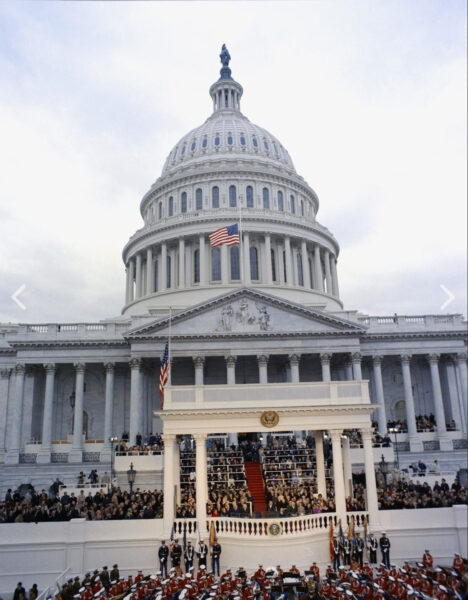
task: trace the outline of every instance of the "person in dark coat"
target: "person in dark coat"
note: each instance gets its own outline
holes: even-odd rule
[[[107,566],[104,566],[103,569],[99,575],[99,577],[104,588],[108,591],[110,587],[110,578]]]
[[[18,583],[14,591],[13,598],[13,600],[24,600],[26,596],[26,591],[22,584],[22,582],[18,582]]]

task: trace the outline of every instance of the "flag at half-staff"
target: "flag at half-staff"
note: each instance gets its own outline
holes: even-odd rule
[[[218,246],[225,245],[230,246],[239,244],[239,229],[238,224],[234,224],[229,226],[225,226],[220,228],[209,235],[210,243],[210,247],[214,248]]]
[[[161,408],[164,409],[164,390],[166,385],[168,381],[169,367],[169,342],[166,342],[162,359],[161,364],[159,380],[159,391],[161,398]]]

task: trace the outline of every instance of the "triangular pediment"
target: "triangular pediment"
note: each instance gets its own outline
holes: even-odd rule
[[[172,315],[170,326],[172,336],[195,336],[199,337],[228,336],[263,336],[300,334],[335,335],[358,335],[364,331],[363,327],[351,321],[317,310],[299,305],[268,294],[247,288],[241,288]],[[164,336],[169,335],[169,318],[165,317],[139,326],[128,331],[126,338],[139,339]]]

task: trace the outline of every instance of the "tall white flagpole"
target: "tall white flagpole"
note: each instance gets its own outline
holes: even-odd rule
[[[241,200],[239,197],[239,256],[240,278],[240,282],[241,288],[244,284],[244,266],[243,253],[242,230],[242,213]]]
[[[172,310],[172,306],[170,306],[169,309],[169,320],[168,341],[168,367],[169,373],[168,380],[168,384],[171,385],[172,379],[172,373],[171,352],[171,332]]]

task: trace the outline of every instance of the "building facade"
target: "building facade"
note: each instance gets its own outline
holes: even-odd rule
[[[143,225],[129,240],[122,251],[125,268],[125,300],[121,316],[94,323],[0,324],[0,481],[2,488],[26,481],[46,481],[57,473],[74,475],[84,464],[107,467],[111,457],[111,438],[127,431],[133,444],[138,433],[162,432],[178,414],[186,417],[186,431],[179,422],[176,434],[194,433],[193,414],[203,415],[223,399],[258,416],[271,402],[280,411],[333,406],[335,398],[344,398],[339,413],[315,422],[312,416],[302,424],[283,419],[273,431],[340,431],[353,427],[368,429],[374,420],[380,433],[386,433],[389,421],[400,424],[395,439],[403,459],[409,462],[424,452],[439,455],[441,461],[464,466],[467,431],[467,328],[463,315],[371,316],[345,309],[340,298],[338,270],[339,244],[329,230],[318,222],[319,198],[297,172],[287,151],[275,136],[249,121],[239,109],[243,89],[233,78],[224,53],[220,78],[209,88],[214,110],[205,122],[185,135],[170,152],[161,174],[140,202]],[[164,344],[171,337],[170,400],[163,414],[157,383]],[[241,243],[210,248],[209,235],[218,228],[238,223]],[[235,442],[237,432],[254,431],[239,417],[237,430],[227,414],[225,428],[218,420],[211,431],[228,435]],[[356,382],[363,419],[355,421],[347,407],[349,382]],[[432,418],[434,431],[421,430],[421,415]]]

